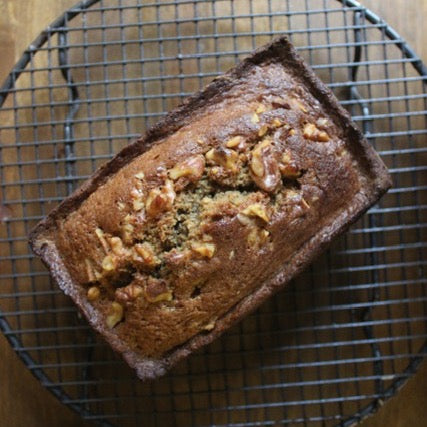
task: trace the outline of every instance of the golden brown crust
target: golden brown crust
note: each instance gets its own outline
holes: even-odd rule
[[[169,114],[143,137],[123,150],[36,227],[29,238],[33,250],[40,255],[65,293],[71,296],[90,322],[137,371],[140,378],[153,378],[196,349],[212,340],[283,286],[313,259],[337,235],[352,223],[390,187],[390,178],[383,164],[330,92],[304,64],[286,39],[280,38],[255,53]]]

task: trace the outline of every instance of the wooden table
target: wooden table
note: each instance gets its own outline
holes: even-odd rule
[[[0,425],[8,427],[85,426],[90,424],[84,422],[68,408],[61,404],[46,390],[32,376],[9,346],[5,338],[0,333],[0,353],[2,357],[0,365]],[[52,20],[74,4],[76,0],[0,0],[0,82],[4,79],[25,48]],[[361,424],[365,427],[395,426],[420,427],[426,425],[427,415],[427,363],[423,363],[417,374],[411,379],[398,395],[386,403],[379,412]],[[427,19],[427,0],[390,0],[386,1],[364,0],[363,3],[382,17],[396,29],[410,44],[426,63],[427,61],[427,40],[423,28]]]

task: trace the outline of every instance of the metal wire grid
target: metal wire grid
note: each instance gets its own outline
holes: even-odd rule
[[[17,353],[45,386],[84,417],[106,425],[215,425],[242,426],[292,424],[317,425],[351,425],[379,407],[414,371],[426,353],[427,314],[426,265],[427,184],[425,67],[399,36],[380,19],[353,0],[267,0],[165,1],[85,0],[66,13],[50,27],[28,48],[0,91],[0,273],[0,326]],[[301,277],[220,339],[187,360],[158,382],[142,384],[87,326],[68,299],[52,284],[44,267],[28,252],[27,235],[32,226],[99,166],[178,103],[260,45],[283,33],[289,34],[297,48],[350,111],[391,170],[395,187]]]

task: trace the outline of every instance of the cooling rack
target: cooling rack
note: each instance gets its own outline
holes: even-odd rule
[[[25,52],[0,90],[0,315],[0,326],[13,348],[42,385],[85,418],[102,425],[187,426],[267,426],[271,425],[350,426],[375,410],[411,376],[427,352],[426,232],[427,220],[426,68],[400,36],[377,16],[354,0],[198,0],[165,1],[87,0],[77,4],[46,29]],[[130,369],[92,332],[68,298],[59,291],[38,259],[28,251],[27,232],[53,207],[102,164],[177,104],[262,44],[281,34],[288,34],[299,51],[342,101],[390,169],[394,185],[387,195],[294,282],[217,341],[187,359],[159,381],[140,383]]]

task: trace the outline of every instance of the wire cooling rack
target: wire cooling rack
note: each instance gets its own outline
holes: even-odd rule
[[[415,370],[427,351],[426,233],[427,219],[426,69],[404,41],[382,20],[353,0],[269,0],[165,1],[83,0],[46,29],[26,51],[0,90],[0,325],[9,342],[35,376],[62,401],[85,417],[104,425],[185,426],[194,425],[261,426],[288,424],[349,426],[377,409]],[[225,335],[175,368],[165,377],[153,383],[140,383],[131,370],[94,334],[71,303],[52,282],[39,260],[34,258],[27,247],[27,232],[51,209],[105,161],[186,97],[235,64],[253,49],[286,32],[300,52],[338,96],[391,170],[395,187],[296,281]]]

